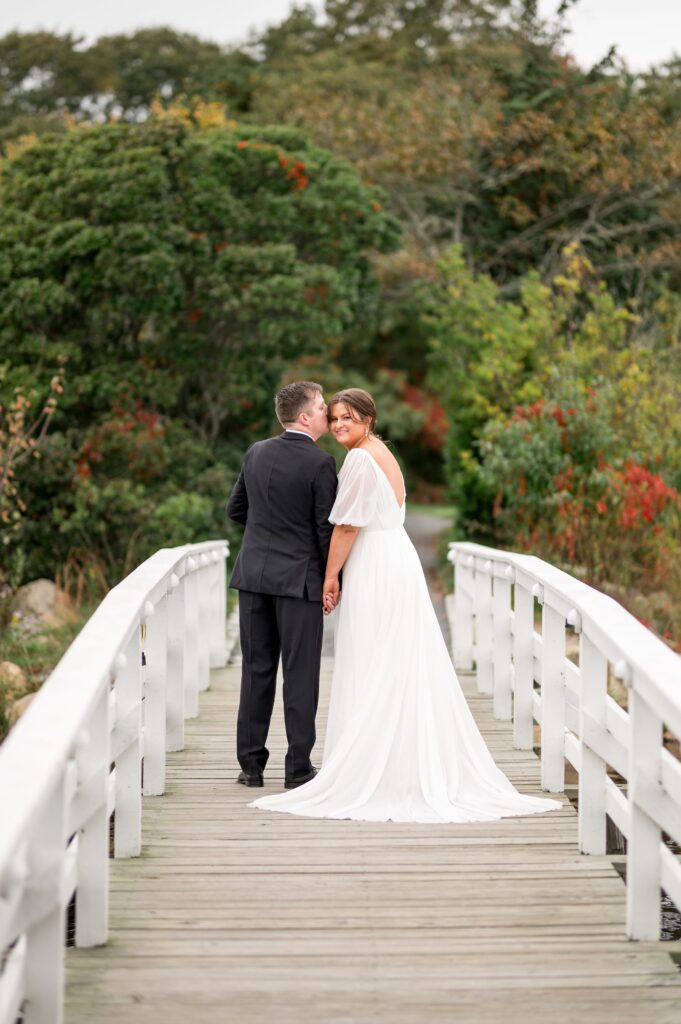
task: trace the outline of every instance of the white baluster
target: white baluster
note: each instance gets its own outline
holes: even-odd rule
[[[167,632],[167,598],[163,595],[154,608],[145,607],[147,634],[145,653],[146,663],[144,713],[144,756],[143,795],[161,795],[165,789],[166,717]]]
[[[207,554],[200,554],[199,559],[199,568],[197,574],[199,620],[198,625],[198,657],[199,691],[203,691],[209,688],[210,684],[211,617],[210,568]]]
[[[214,564],[212,568],[213,583],[212,592],[212,612],[211,616],[213,628],[210,663],[211,667],[223,667],[226,663],[226,563],[223,548],[214,552]]]
[[[495,719],[510,720],[512,716],[512,677],[511,596],[511,579],[513,572],[511,567],[506,568],[511,570],[502,576],[497,575],[493,577],[493,593],[492,597],[493,617],[493,667],[494,689],[493,712]]]
[[[493,675],[493,648],[492,587],[491,569],[492,563],[487,561],[482,568],[476,564],[474,584],[475,648],[477,689],[482,693],[492,694],[494,686]]]
[[[605,762],[589,745],[589,736],[592,729],[605,728],[608,669],[607,659],[588,636],[582,633],[580,639],[580,710],[579,733],[580,738],[579,809],[579,848],[584,854],[602,855],[606,853],[606,801],[607,767]]]
[[[533,663],[534,609],[533,593],[524,586],[516,582],[514,590],[513,643],[514,677],[514,746],[519,749],[532,750],[534,721],[533,704],[534,676]]]
[[[661,880],[661,829],[642,809],[637,801],[638,791],[659,784],[661,773],[662,721],[633,687],[629,694],[629,711],[631,727],[631,745],[629,756],[628,800],[629,808],[629,830],[627,854],[627,936],[632,939],[647,941],[659,941],[661,929],[660,888]],[[631,687],[631,682],[626,669],[618,671],[615,672]]]
[[[134,715],[136,723],[135,737],[127,748],[119,754],[116,760],[114,846],[115,858],[137,857],[141,851],[141,809],[142,795],[141,790],[142,778],[141,763],[143,751],[142,744],[142,691],[141,640],[139,627],[134,630],[123,655],[119,657],[115,671],[116,716],[119,723]]]
[[[198,715],[199,703],[199,670],[198,659],[199,625],[198,586],[196,563],[195,558],[189,557],[186,562],[184,580],[184,613],[185,617],[184,634],[184,718],[194,718]]]
[[[565,675],[565,618],[544,601],[542,619],[542,672],[541,695],[541,788],[551,792],[562,792],[564,787]]]
[[[184,641],[185,612],[184,605],[184,580],[172,573],[167,599],[167,672],[166,695],[166,751],[180,751],[184,745]]]
[[[95,799],[97,808],[82,828],[78,838],[76,906],[76,946],[91,947],[105,944],[108,935],[109,841],[109,816],[107,807],[110,754],[109,690],[107,686],[100,696],[87,725],[88,738],[76,746],[76,761],[79,784]]]
[[[63,1024],[65,907],[62,898],[62,883],[65,855],[67,823],[67,808],[65,774],[62,769],[53,791],[36,817],[36,826],[30,842],[28,857],[29,872],[35,878],[40,877],[45,912],[27,931],[25,982],[24,1024]]]
[[[452,634],[452,658],[455,666],[463,671],[470,671],[473,666],[473,603],[471,595],[473,584],[473,574],[467,563],[468,556],[458,553],[454,565],[455,582],[454,601],[454,618]]]

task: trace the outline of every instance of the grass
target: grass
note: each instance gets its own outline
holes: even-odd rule
[[[10,622],[0,635],[0,661],[9,661],[19,666],[25,673],[27,680],[27,686],[23,694],[17,694],[18,697],[38,690],[82,628],[95,609],[97,603],[89,603],[76,608],[73,621],[57,627],[45,626],[33,635],[24,635],[18,623]],[[0,687],[0,738],[4,738],[8,730],[9,703],[4,688]]]
[[[455,510],[453,506],[435,505],[417,504],[409,503],[408,507],[410,512],[420,514],[429,515],[434,517],[453,520],[455,515]]]

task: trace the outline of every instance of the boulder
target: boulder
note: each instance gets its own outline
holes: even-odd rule
[[[17,665],[9,661],[4,661],[0,663],[0,687],[4,692],[6,696],[6,701],[10,702],[20,695],[24,693],[28,686],[28,682],[24,671]]]
[[[26,710],[36,696],[37,692],[27,694],[18,700],[14,701],[10,708],[7,716],[9,727],[12,727]]]
[[[48,626],[59,626],[71,620],[75,615],[71,599],[54,582],[48,579],[38,579],[21,587],[17,592],[14,604],[15,611],[20,613],[23,617],[29,616]]]

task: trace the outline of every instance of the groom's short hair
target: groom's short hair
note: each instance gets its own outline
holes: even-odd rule
[[[316,393],[323,393],[323,387],[317,383],[309,381],[297,381],[286,385],[279,390],[275,397],[275,410],[278,419],[283,428],[295,422],[314,398]]]

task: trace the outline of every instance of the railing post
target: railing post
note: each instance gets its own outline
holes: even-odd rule
[[[485,694],[492,694],[494,689],[493,668],[493,642],[494,644],[492,609],[492,561],[487,561],[482,568],[476,563],[474,585],[475,645],[476,677],[478,691]]]
[[[629,690],[629,711],[631,727],[631,745],[629,755],[628,799],[629,813],[629,830],[627,854],[627,936],[632,939],[655,942],[660,939],[661,925],[660,887],[661,883],[661,829],[645,812],[638,803],[638,791],[659,783],[661,775],[662,721],[637,692],[635,686]],[[616,673],[631,688],[631,680],[628,669],[618,671],[616,666]]]
[[[544,601],[542,616],[542,668],[541,691],[541,784],[543,789],[552,792],[562,792],[564,788],[565,765],[564,757],[565,705],[565,618]]]
[[[474,562],[473,556],[469,556],[454,550],[455,559],[453,565],[455,579],[454,602],[454,618],[452,634],[452,657],[455,667],[465,671],[470,671],[473,667],[473,603],[472,599],[473,575],[471,568]]]
[[[108,787],[110,755],[109,692],[108,686],[100,695],[91,717],[79,742],[76,757],[79,785],[95,799],[96,809],[83,826],[78,837],[76,906],[76,946],[91,947],[105,944],[108,935],[109,839]]]
[[[117,721],[121,722],[134,716],[136,727],[132,730],[133,740],[116,758],[114,842],[114,854],[116,858],[137,857],[141,851],[141,829],[142,777],[141,764],[143,752],[142,731],[142,679],[140,626],[134,629],[123,655],[117,661],[115,682],[116,714]]]
[[[580,715],[579,719],[580,763],[578,799],[579,814],[578,821],[580,851],[585,854],[602,855],[606,853],[606,796],[607,776],[606,763],[589,745],[589,735],[592,728],[605,728],[608,668],[607,659],[598,649],[591,639],[582,632],[580,638]]]
[[[197,572],[198,582],[198,605],[199,611],[198,634],[198,657],[199,691],[204,691],[210,687],[210,657],[212,637],[211,622],[211,601],[210,584],[211,570],[209,558],[205,552],[199,556],[199,568]]]
[[[66,916],[62,890],[67,833],[67,793],[65,772],[61,771],[54,790],[36,819],[36,828],[31,838],[28,851],[28,877],[40,879],[44,912],[37,921],[28,928],[25,969],[25,989],[24,1024],[63,1024],[65,933]]]
[[[531,591],[516,581],[514,588],[513,643],[514,679],[514,746],[519,749],[531,750],[533,746],[534,730],[533,695],[534,689],[534,659],[533,648],[534,626],[534,599]]]
[[[185,563],[183,580],[184,584],[184,662],[183,666],[184,682],[184,718],[194,718],[198,715],[199,703],[199,667],[198,662],[199,634],[198,582],[195,558],[189,556]]]
[[[145,604],[145,620],[147,627],[145,688],[144,705],[144,756],[143,795],[162,795],[165,789],[166,717],[167,630],[167,598],[164,594],[154,608],[150,601]]]
[[[512,676],[513,672],[512,657],[511,614],[511,581],[513,577],[513,570],[510,565],[503,569],[503,575],[493,575],[492,581],[493,591],[492,597],[493,615],[493,669],[494,687],[493,714],[496,719],[510,720],[512,716]]]
[[[172,573],[167,598],[167,673],[166,696],[166,751],[179,751],[184,747],[184,628],[185,620],[184,597],[184,580]]]
[[[213,564],[211,571],[212,578],[211,615],[211,621],[213,625],[211,645],[210,667],[223,667],[226,663],[226,555],[225,548],[220,548],[212,552]]]

